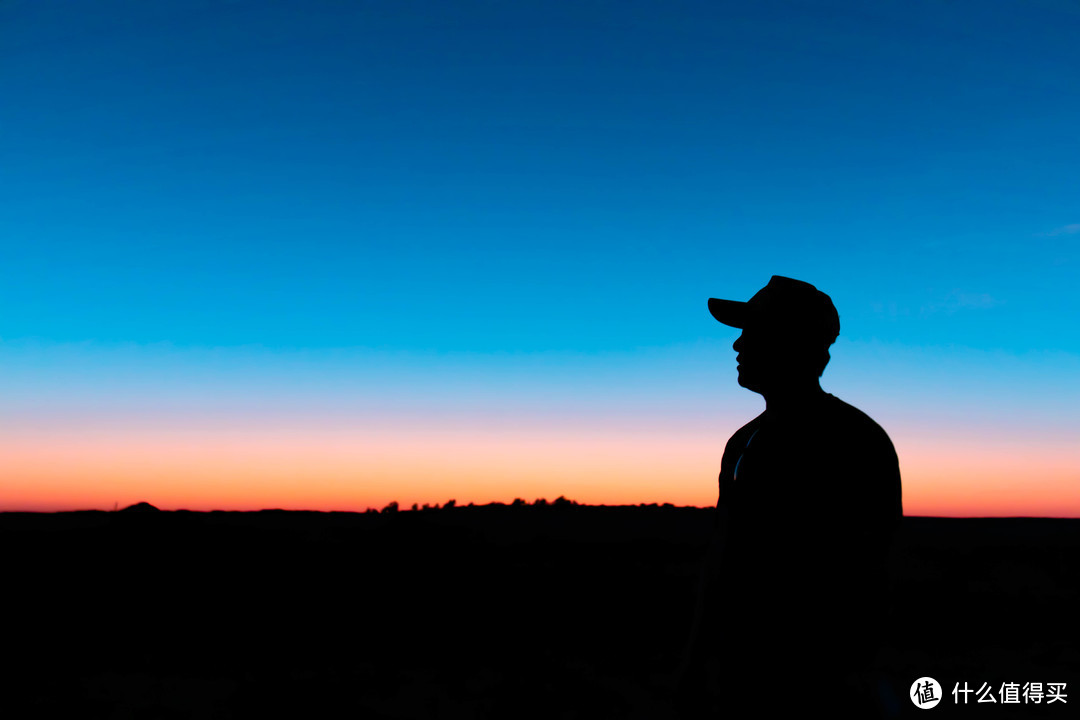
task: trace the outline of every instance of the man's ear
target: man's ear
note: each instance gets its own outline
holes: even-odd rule
[[[819,378],[823,375],[824,370],[828,364],[831,359],[831,356],[828,347],[827,347],[822,350],[817,374]]]

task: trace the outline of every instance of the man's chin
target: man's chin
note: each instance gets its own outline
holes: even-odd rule
[[[739,373],[737,381],[739,385],[754,392],[760,392],[756,383],[754,383],[752,379],[747,377],[741,371]]]

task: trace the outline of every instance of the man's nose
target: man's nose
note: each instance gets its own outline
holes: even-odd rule
[[[733,344],[732,348],[737,352],[740,352],[742,348],[742,344],[743,338],[741,334]]]

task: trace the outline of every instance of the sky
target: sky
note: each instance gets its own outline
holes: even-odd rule
[[[821,386],[875,418],[899,452],[906,515],[1080,517],[1080,141],[1079,6],[1065,0],[853,2],[494,2],[189,1],[68,3],[0,1],[0,493],[0,510],[110,509],[145,500],[162,508],[362,510],[386,505],[569,497],[582,503],[714,505],[720,458],[729,435],[764,409],[762,398],[737,386],[733,344],[738,332],[711,319],[707,298],[748,299],[775,274],[810,281],[833,298],[842,326]]]

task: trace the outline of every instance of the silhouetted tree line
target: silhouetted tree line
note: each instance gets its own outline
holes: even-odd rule
[[[537,498],[531,504],[522,498],[516,498],[509,504],[497,501],[488,503],[480,507],[512,507],[516,508],[533,507],[565,508],[580,505],[577,501],[569,499],[561,495],[553,501],[549,501],[545,498]],[[441,506],[437,503],[433,504],[425,503],[421,505],[417,503],[411,504],[411,511],[427,511],[452,509],[458,506],[455,499],[450,499]],[[399,512],[400,508],[398,501],[391,501],[379,511],[369,507],[365,513],[374,513],[379,512],[386,514]],[[659,507],[670,508],[676,507],[671,503],[655,503],[641,503],[636,506],[655,508]],[[477,507],[474,503],[470,502],[465,507]]]
[[[561,495],[553,501],[549,501],[545,498],[537,498],[531,504],[519,497],[508,504],[496,501],[478,507],[546,507],[563,508],[581,505],[577,501],[569,499]],[[160,512],[159,508],[147,502],[142,501],[115,511],[126,513],[153,513]],[[421,505],[415,502],[411,506],[412,511],[427,511],[459,507],[455,499],[449,499],[443,505],[425,503]],[[392,501],[380,510],[370,507],[365,510],[363,514],[390,514],[398,512],[400,508],[398,501]],[[668,502],[662,504],[654,503],[639,503],[636,507],[665,508],[671,508],[675,507],[672,503]],[[477,507],[474,503],[470,502],[465,507]]]

